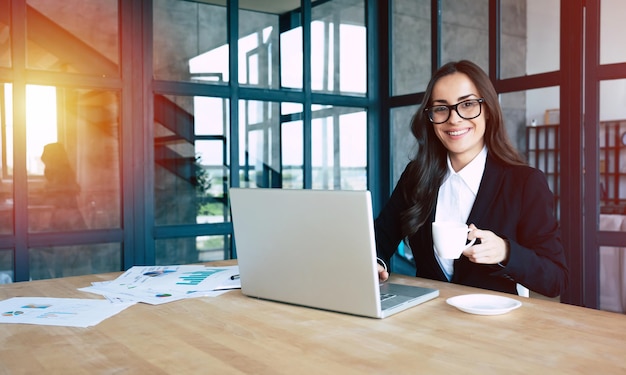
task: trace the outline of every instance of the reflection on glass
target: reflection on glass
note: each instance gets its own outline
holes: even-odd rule
[[[231,254],[232,250],[231,239],[231,235],[217,235],[213,236],[208,236],[188,237],[159,240],[155,241],[156,253],[156,265],[187,264],[228,259],[232,258]]]
[[[315,105],[311,108],[313,112],[312,131],[312,154],[313,188],[329,190],[367,190],[367,118],[366,113],[363,109],[355,108],[323,106]]]
[[[329,2],[324,2],[312,8],[311,39],[311,46],[312,90],[324,92],[365,95],[367,86],[367,63],[364,1],[346,0],[337,0]]]
[[[33,248],[29,249],[30,269],[30,276],[32,280],[46,279],[73,276],[121,271],[121,246],[117,243],[109,243],[107,244],[98,244]]]
[[[599,184],[601,214],[614,214],[622,216],[626,214],[626,110],[623,104],[626,100],[626,79],[600,81],[600,101],[599,146],[599,169],[600,177]],[[626,227],[613,230],[624,230]],[[612,230],[608,229],[599,228],[603,230]]]
[[[227,210],[225,194],[228,177],[228,141],[227,137],[229,133],[228,100],[219,98],[155,95],[154,131],[155,173],[155,221],[157,225],[171,225],[222,222],[226,220]]]
[[[227,18],[226,7],[194,2],[161,0],[154,0],[153,5],[154,20],[153,31],[153,45],[154,75],[156,79],[184,81],[202,81],[218,83],[225,83],[229,81],[227,29]]]
[[[13,105],[12,100],[12,84],[0,84],[0,181],[0,234],[9,234],[13,232],[13,179],[12,175],[13,153],[12,141],[13,137],[12,109]]]
[[[0,284],[5,284],[12,283],[14,279],[13,264],[14,264],[13,257],[13,250],[0,250]]]
[[[410,159],[414,157],[417,150],[416,145],[416,141],[411,131],[411,121],[415,113],[418,109],[418,106],[411,106],[407,107],[391,108],[391,118],[392,140],[391,155],[393,163],[392,170],[392,186],[395,186]]]
[[[626,48],[616,48],[616,46],[622,46],[623,42],[624,14],[626,14],[626,3],[622,0],[601,0],[600,5],[600,64],[622,63],[626,62]]]
[[[442,18],[441,34],[442,42],[441,60],[443,64],[450,61],[465,59],[470,60],[474,62],[487,72],[489,67],[488,62],[489,51],[488,47],[489,35],[488,37],[488,28],[489,0],[441,0]]]
[[[239,53],[239,83],[243,85],[258,86],[265,88],[277,88],[279,83],[278,76],[278,16],[266,13],[254,12],[243,10],[239,10],[239,41],[238,45]]]
[[[78,200],[80,193],[80,187],[77,181],[75,173],[63,144],[55,142],[45,145],[41,156],[41,160],[45,166],[44,171],[44,205],[49,206],[51,211],[48,225],[44,230],[57,231],[83,230],[87,228],[86,223],[78,204]]]
[[[28,85],[27,89],[26,118],[29,228],[30,232],[67,231],[107,228],[119,228],[121,215],[119,135],[119,97],[114,92],[85,89],[70,89]]]
[[[392,87],[393,95],[400,95],[424,91],[431,75],[431,38],[427,37],[431,32],[431,0],[393,0],[392,8],[392,44],[391,48],[392,58]]]
[[[11,1],[0,1],[0,67],[11,67],[11,41],[10,34],[11,36],[10,19],[10,5]]]
[[[59,7],[58,3],[45,0],[27,0],[27,63],[29,68],[50,71],[56,71],[103,76],[119,76],[119,61],[118,0],[66,0],[63,7]]]

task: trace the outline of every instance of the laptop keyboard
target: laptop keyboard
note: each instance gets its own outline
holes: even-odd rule
[[[392,298],[396,297],[396,295],[395,294],[381,293],[380,296],[380,301],[383,302]]]

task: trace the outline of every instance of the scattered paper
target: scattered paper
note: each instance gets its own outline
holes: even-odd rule
[[[240,288],[241,286],[238,276],[239,271],[238,266],[208,267],[201,265],[180,265],[176,266],[134,266],[112,281],[92,283],[92,285],[78,290],[99,294],[111,301],[125,301],[140,302],[155,305],[171,302],[183,299],[205,296],[211,297],[220,295],[231,289]]]
[[[238,266],[208,267],[201,265],[180,265],[176,266],[134,266],[114,280],[94,283],[90,286],[79,288],[79,290],[102,295],[105,299],[87,299],[36,297],[16,297],[0,301],[0,323],[14,323],[79,327],[87,327],[95,325],[108,318],[139,302],[156,305],[183,299],[205,296],[218,296],[231,289],[241,288]]]
[[[35,297],[14,297],[0,302],[0,323],[15,323],[60,326],[81,327],[88,327],[93,326],[131,306],[135,302],[113,303],[106,300],[63,298]]]

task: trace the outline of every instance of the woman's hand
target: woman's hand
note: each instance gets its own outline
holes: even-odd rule
[[[479,230],[474,224],[470,224],[470,231],[468,237],[470,240],[474,238],[480,239],[480,244],[475,244],[462,253],[471,261],[475,263],[486,264],[496,264],[500,263],[505,264],[508,259],[509,252],[508,243],[503,239],[499,237],[492,232],[487,230]]]
[[[382,265],[379,264],[377,265],[378,269],[379,281],[382,282],[386,281],[389,277],[389,273],[388,272]]]

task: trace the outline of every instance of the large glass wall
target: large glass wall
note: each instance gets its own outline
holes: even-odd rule
[[[114,0],[69,0],[61,5],[48,1],[30,0],[26,2],[3,1],[0,7],[0,73],[6,77],[0,88],[0,233],[15,247],[13,252],[5,250],[0,252],[0,279],[40,279],[121,270],[122,250],[118,235],[106,235],[122,229],[121,92],[118,82],[120,75],[120,39],[118,2]],[[25,30],[11,29],[9,19],[15,6],[25,9]],[[16,59],[10,52],[16,48],[24,53],[25,59]],[[91,230],[94,237],[88,238],[83,234]],[[1,68],[16,68],[12,72]]]
[[[310,98],[310,92],[361,97],[366,95],[367,79],[365,4],[364,0],[342,0],[314,3],[311,11],[310,40],[303,41],[302,11],[299,7],[289,8],[287,4],[267,4],[241,3],[233,23],[237,33],[236,69],[229,58],[227,7],[202,2],[154,0],[153,46],[154,76],[158,83],[154,98],[154,202],[152,206],[157,234],[174,227],[193,234],[155,240],[155,261],[160,264],[203,261],[230,256],[232,238],[229,227],[228,187],[233,186],[276,188],[367,189],[367,113],[366,108],[315,104]],[[305,90],[303,51],[304,42],[311,48],[311,82]],[[306,119],[305,105],[310,107],[311,118]],[[234,85],[230,75],[238,77]],[[194,94],[172,94],[187,91]]]

